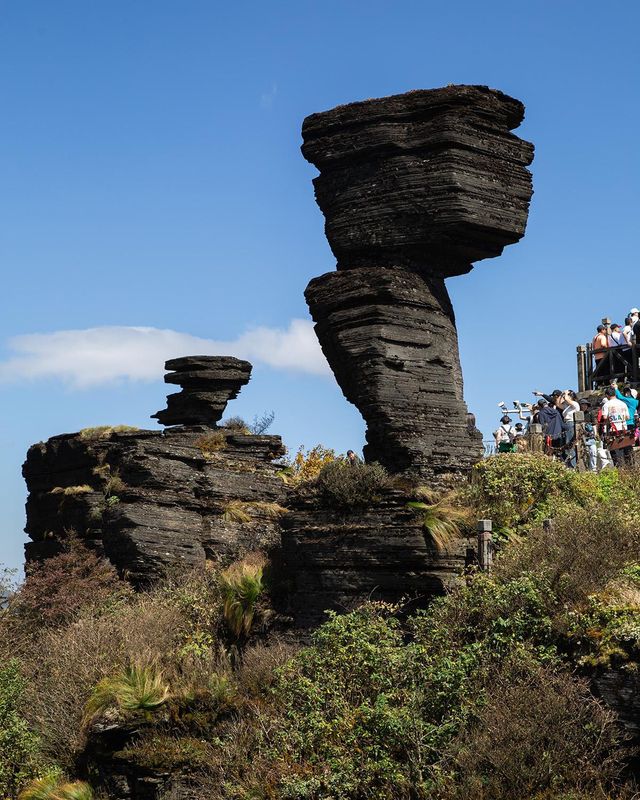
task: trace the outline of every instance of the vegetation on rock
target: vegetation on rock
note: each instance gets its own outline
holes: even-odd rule
[[[511,490],[504,466],[493,462],[483,465],[467,494],[439,499],[414,489],[406,495],[433,528],[465,523],[449,512],[492,515],[510,536],[502,542],[492,575],[471,571],[455,589],[423,610],[370,602],[346,615],[331,614],[304,649],[264,632],[271,623],[267,561],[254,556],[232,565],[173,576],[148,591],[133,594],[98,557],[72,538],[66,551],[33,570],[0,613],[0,794],[13,799],[23,790],[50,800],[84,800],[84,796],[62,788],[80,776],[76,766],[106,753],[100,719],[119,732],[119,749],[111,756],[132,775],[168,772],[188,779],[190,796],[210,800],[505,800],[625,798],[626,742],[614,714],[595,697],[590,680],[612,667],[631,677],[640,669],[640,537],[636,523],[640,495],[636,473],[576,476],[529,455],[523,463],[506,456],[515,469]],[[376,467],[359,486],[360,468],[337,462],[328,472],[344,498],[332,505],[340,510],[371,502],[387,479]],[[343,490],[339,479],[354,475],[354,484]],[[553,525],[541,526],[552,507]]]

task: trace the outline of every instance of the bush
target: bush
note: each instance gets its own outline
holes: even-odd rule
[[[88,609],[106,608],[118,603],[132,594],[130,586],[119,578],[115,569],[110,563],[85,546],[79,539],[71,537],[66,541],[64,552],[40,562],[28,564],[25,581],[10,602],[7,622],[12,621],[29,635],[43,627],[53,627],[67,624]]]
[[[473,468],[471,485],[468,491],[469,500],[476,508],[478,517],[493,519],[494,531],[508,535],[523,526],[534,524],[545,517],[554,516],[557,510],[571,504],[575,505],[585,500],[588,494],[580,488],[580,480],[575,472],[568,469],[562,464],[543,455],[522,453],[508,453],[490,457],[480,462]]]
[[[0,663],[0,797],[13,797],[27,781],[31,780],[42,773],[45,765],[41,756],[39,739],[27,722],[22,712],[26,682],[21,674],[19,662],[14,659],[5,663]]]
[[[336,460],[335,451],[318,444],[307,452],[302,444],[293,459],[287,461],[279,474],[286,484],[295,486],[316,479],[323,467]]]
[[[496,567],[496,575],[507,579],[525,572],[534,575],[548,587],[548,601],[569,608],[580,608],[594,592],[602,591],[611,580],[618,576],[625,566],[636,560],[640,543],[640,531],[636,522],[630,523],[608,505],[598,504],[584,509],[568,511],[555,519],[549,530],[541,527],[529,532],[526,540],[508,548],[498,561]]]
[[[238,416],[234,416],[226,419],[220,425],[227,430],[236,433],[247,435],[251,432],[248,424],[245,420]]]
[[[373,504],[380,499],[380,493],[390,486],[388,474],[385,469],[379,463],[365,464],[361,463],[351,464],[345,461],[339,460],[325,465],[320,472],[316,480],[316,487],[323,504],[343,510],[349,510]]]
[[[68,627],[46,629],[31,641],[31,647],[22,655],[23,670],[28,682],[25,692],[24,713],[32,729],[39,731],[44,754],[66,769],[72,769],[84,744],[83,720],[84,706],[97,682],[134,662],[155,663],[168,672],[175,666],[179,652],[191,628],[185,614],[162,592],[149,595],[139,595],[130,602],[97,617],[83,616]]]
[[[526,800],[550,791],[556,796],[565,791],[593,793],[597,790],[606,793],[618,777],[623,765],[623,752],[620,748],[620,734],[615,715],[601,706],[589,692],[586,684],[571,677],[567,672],[520,658],[506,662],[493,678],[486,702],[473,713],[464,729],[450,744],[441,762],[441,768],[446,777],[442,799],[463,800],[472,797],[500,800]]]

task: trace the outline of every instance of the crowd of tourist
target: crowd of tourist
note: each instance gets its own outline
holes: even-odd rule
[[[627,385],[620,389],[614,380],[605,390],[603,397],[579,398],[573,390],[554,390],[549,395],[536,390],[532,393],[540,399],[532,404],[514,401],[514,409],[509,410],[503,402],[499,404],[503,414],[498,429],[493,433],[497,452],[515,452],[529,449],[531,439],[526,434],[534,432],[533,425],[541,426],[535,431],[542,434],[545,452],[555,458],[561,459],[569,468],[577,468],[580,455],[587,470],[598,471],[607,466],[621,466],[632,461],[633,448],[640,443],[640,419],[638,413],[639,402],[636,390]],[[576,426],[575,413],[582,411],[581,424]],[[511,415],[517,415],[520,421],[512,425]]]
[[[605,362],[611,350],[614,350],[616,355],[625,361],[630,363],[631,355],[631,347],[634,342],[640,342],[640,311],[633,307],[625,318],[623,326],[603,320],[603,324],[598,325],[596,332],[591,344],[591,351],[595,362],[594,379],[599,386],[607,382],[607,371]]]

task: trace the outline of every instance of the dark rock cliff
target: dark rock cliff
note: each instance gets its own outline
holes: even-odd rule
[[[524,233],[532,190],[528,166],[533,158],[533,146],[510,133],[523,120],[524,108],[519,101],[483,86],[453,86],[355,103],[308,117],[303,124],[303,155],[321,171],[314,181],[316,199],[326,218],[325,232],[337,260],[338,271],[312,280],[305,293],[321,346],[347,399],[359,408],[367,424],[366,458],[421,480],[445,482],[447,477],[467,472],[482,453],[480,433],[468,425],[468,411],[464,402],[454,316],[443,278],[468,272],[474,261],[499,255],[505,246],[519,240]]]

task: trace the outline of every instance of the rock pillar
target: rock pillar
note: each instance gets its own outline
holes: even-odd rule
[[[453,86],[355,103],[308,117],[303,124],[303,155],[321,171],[314,181],[316,199],[326,218],[325,232],[337,261],[337,271],[312,280],[305,293],[321,346],[347,399],[359,408],[367,424],[366,459],[381,461],[390,471],[420,480],[442,480],[467,471],[482,455],[481,434],[468,424],[468,410],[464,402],[454,314],[445,285],[445,278],[470,272],[474,261],[500,255],[505,245],[518,241],[524,233],[532,190],[528,165],[533,159],[533,146],[510,133],[523,119],[525,109],[519,101],[483,86]]]

